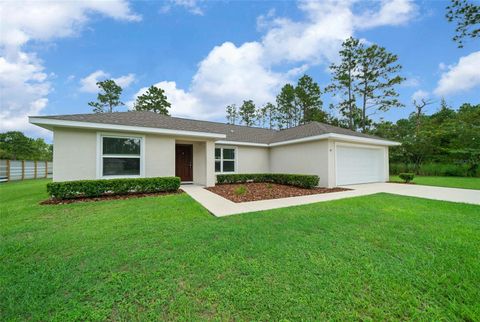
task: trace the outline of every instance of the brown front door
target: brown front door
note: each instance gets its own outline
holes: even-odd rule
[[[193,145],[176,145],[176,165],[175,170],[176,176],[181,178],[181,181],[193,181]]]

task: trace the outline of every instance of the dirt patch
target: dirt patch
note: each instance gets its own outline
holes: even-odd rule
[[[236,203],[243,202],[263,200],[284,198],[298,196],[318,194],[346,191],[352,189],[340,188],[318,188],[308,189],[285,185],[270,183],[247,183],[243,184],[218,184],[215,186],[206,188],[206,189]]]
[[[174,192],[145,193],[139,194],[114,195],[106,195],[99,197],[91,197],[89,198],[83,197],[71,199],[66,199],[62,200],[58,199],[48,199],[39,203],[42,205],[53,205],[68,204],[82,202],[94,202],[112,200],[120,200],[136,198],[149,197],[162,196],[167,195],[180,194],[184,192],[180,188],[178,191]]]

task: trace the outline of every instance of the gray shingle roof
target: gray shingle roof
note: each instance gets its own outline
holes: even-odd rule
[[[215,122],[196,120],[160,115],[156,113],[147,111],[130,111],[128,112],[122,112],[91,114],[81,114],[46,116],[40,116],[36,118],[43,118],[60,120],[84,122],[145,127],[198,132],[206,132],[226,135],[226,141],[258,143],[273,143],[297,139],[324,134],[332,133],[376,139],[381,139],[381,138],[317,122],[311,122],[307,124],[283,130],[273,130],[261,128],[227,124]]]

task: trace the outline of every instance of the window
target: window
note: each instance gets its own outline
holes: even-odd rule
[[[100,164],[102,177],[135,176],[141,176],[142,150],[142,138],[138,137],[103,136],[101,136],[101,145],[100,149],[101,153],[101,157]]]
[[[215,172],[220,173],[235,172],[235,157],[236,149],[234,148],[215,148]]]

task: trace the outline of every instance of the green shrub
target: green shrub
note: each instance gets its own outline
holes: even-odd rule
[[[217,175],[217,183],[221,184],[230,183],[236,183],[259,182],[267,182],[294,186],[311,189],[318,186],[319,181],[319,177],[315,175],[289,174],[282,174],[262,173],[257,174],[227,174]]]
[[[480,170],[475,171],[471,171],[469,166],[467,164],[459,163],[427,163],[421,164],[419,168],[415,172],[415,168],[413,164],[391,163],[390,166],[390,174],[394,175],[398,175],[400,173],[408,173],[413,172],[421,176],[456,176],[465,177],[469,176],[480,177]]]
[[[246,187],[244,186],[240,186],[238,187],[234,190],[234,194],[238,196],[245,195],[247,192],[248,191]]]
[[[413,173],[400,173],[399,176],[401,179],[405,181],[405,183],[408,183],[414,179],[415,174]]]
[[[105,195],[118,195],[134,193],[145,193],[168,192],[178,191],[180,184],[180,178],[176,177],[157,177],[153,178],[139,178],[117,179],[85,180],[61,182],[55,182],[47,184],[47,191],[52,198],[59,199],[69,199],[81,197],[97,197]]]

